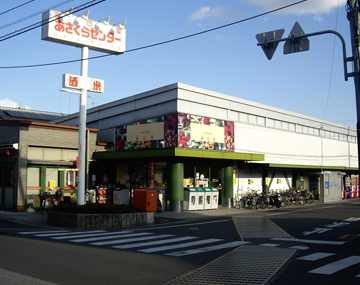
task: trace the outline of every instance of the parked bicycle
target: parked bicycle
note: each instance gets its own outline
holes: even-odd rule
[[[51,207],[52,206],[56,206],[62,202],[63,201],[62,198],[63,193],[62,192],[60,189],[56,190],[57,189],[46,189],[45,192],[41,193],[40,195],[41,205],[43,213],[47,213]]]

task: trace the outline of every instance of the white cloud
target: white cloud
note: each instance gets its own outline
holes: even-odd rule
[[[319,19],[320,19],[319,15],[330,13],[334,9],[338,7],[344,7],[346,0],[309,0],[293,6],[280,11],[283,13],[290,15],[290,14],[301,15],[315,15]],[[272,10],[278,8],[297,2],[297,0],[265,0],[267,1],[261,0],[243,0],[241,1],[250,5],[260,7],[266,10]]]
[[[230,8],[222,7],[213,8],[209,7],[203,7],[193,13],[189,16],[189,20],[193,21],[196,20],[202,20],[206,18],[212,18],[229,19],[233,18],[237,15]]]
[[[2,100],[0,100],[0,106],[6,107],[17,108],[21,106],[17,103],[7,98],[6,98]],[[21,108],[30,109],[30,107],[28,106],[26,106]]]

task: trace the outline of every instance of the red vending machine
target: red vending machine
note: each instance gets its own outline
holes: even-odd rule
[[[139,211],[146,212],[156,212],[157,208],[157,191],[155,190],[134,190],[133,193],[133,207],[138,207]]]

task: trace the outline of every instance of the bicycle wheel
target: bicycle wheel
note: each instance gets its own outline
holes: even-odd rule
[[[308,198],[309,205],[310,204],[314,202],[314,197],[311,193]]]

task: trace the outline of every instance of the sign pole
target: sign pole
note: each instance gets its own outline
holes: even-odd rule
[[[79,124],[79,176],[77,196],[77,205],[84,205],[85,203],[86,167],[86,118],[87,96],[87,91],[88,69],[88,58],[89,50],[87,46],[83,46],[82,49],[81,74],[82,78],[81,87],[80,103]]]

